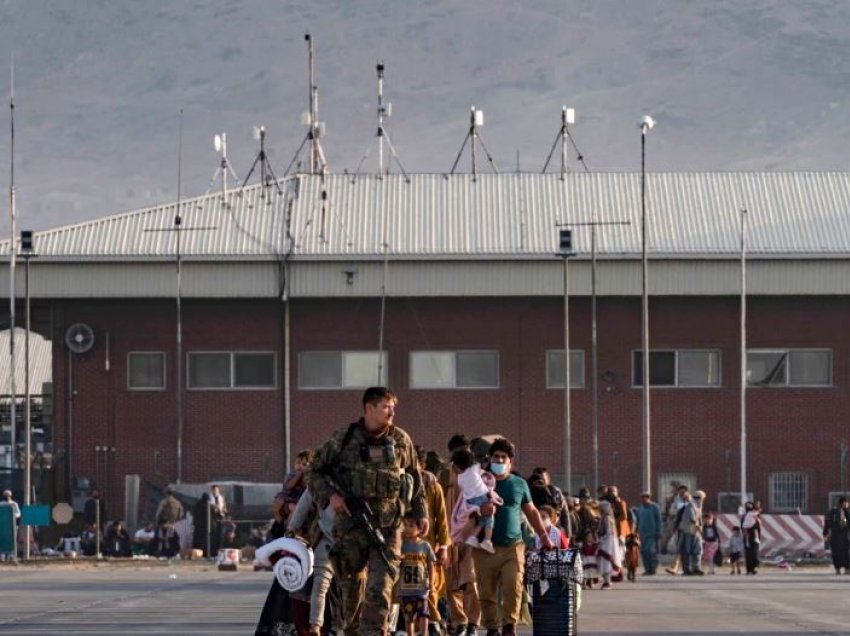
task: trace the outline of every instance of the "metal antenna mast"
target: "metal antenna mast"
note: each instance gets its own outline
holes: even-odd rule
[[[378,164],[377,176],[380,181],[386,175],[390,173],[391,161],[385,165],[384,156],[384,143],[386,142],[392,157],[396,162],[407,183],[411,181],[396,151],[385,125],[385,119],[392,115],[392,103],[384,101],[383,85],[385,73],[385,65],[379,61],[376,66],[377,76],[377,128]],[[381,291],[381,301],[379,327],[377,373],[377,384],[383,384],[382,378],[384,362],[382,354],[384,342],[386,307],[389,241],[389,206],[385,205],[383,209],[383,233],[381,246],[384,256],[383,261]],[[352,184],[369,156],[372,147],[371,143],[358,163],[352,178]]]
[[[328,165],[320,140],[325,134],[325,124],[318,119],[318,88],[315,82],[313,45],[312,36],[308,33],[304,35],[308,50],[309,100],[309,110],[302,113],[302,124],[308,128],[307,132],[284,173],[285,178],[295,166],[297,170],[301,165],[300,157],[306,145],[308,147],[308,158],[310,166],[310,173],[325,176],[328,172]]]
[[[229,207],[228,196],[228,173],[233,177],[234,181],[238,183],[239,179],[227,157],[226,133],[223,133],[214,135],[214,147],[216,152],[220,153],[220,162],[210,181],[209,186],[205,195],[209,193],[218,178],[221,177],[222,201],[223,207]]]
[[[320,139],[324,135],[325,125],[318,120],[318,89],[315,79],[313,43],[311,34],[307,33],[305,39],[308,49],[309,81],[309,93],[310,109],[306,124],[308,128],[307,138],[310,143],[310,157],[311,173],[316,174],[326,175],[329,170]]]
[[[545,173],[554,154],[554,153],[560,142],[561,164],[560,171],[562,178],[568,170],[568,162],[567,143],[570,137],[569,132],[569,125],[575,124],[575,109],[562,106],[561,126],[551,148],[550,152],[548,156],[541,172]]]
[[[480,144],[490,165],[495,173],[500,173],[491,155],[485,145],[478,131],[484,124],[484,118],[483,111],[476,109],[474,105],[470,108],[470,127],[449,173],[454,174],[462,155],[467,142],[470,142],[471,150],[471,164],[473,177],[477,174],[476,157],[476,150],[475,145],[477,140]]]
[[[9,341],[10,363],[10,391],[11,453],[9,457],[9,468],[14,468],[16,464],[17,453],[16,436],[16,373],[15,346],[16,316],[15,311],[16,295],[15,284],[16,274],[15,269],[17,256],[16,251],[16,198],[14,166],[15,135],[14,122],[14,58],[12,58],[10,69],[10,131],[11,135],[10,152],[10,186],[9,190],[10,202],[10,264],[9,268],[10,276],[10,334]]]
[[[176,464],[176,483],[182,483],[183,473],[183,442],[185,425],[183,403],[183,338],[182,283],[182,261],[181,238],[182,232],[217,229],[213,226],[183,227],[181,210],[182,176],[183,121],[183,108],[179,112],[177,187],[177,195],[173,225],[167,228],[159,228],[145,229],[144,232],[175,232],[176,291],[175,296],[176,320],[176,344],[175,367],[176,372],[175,391],[175,413],[177,433],[175,454]]]
[[[577,227],[586,226],[590,228],[591,278],[591,391],[592,397],[591,410],[593,483],[594,489],[600,485],[599,466],[599,393],[598,344],[597,243],[597,228],[601,226],[615,226],[630,225],[629,221],[616,220],[610,221],[599,221],[595,207],[591,209],[590,222],[570,223],[563,223],[562,227]],[[561,120],[562,124],[542,171],[544,174],[560,140],[561,146],[561,179],[566,182],[568,173],[567,150],[567,141],[571,144],[576,152],[577,160],[582,166],[585,173],[591,173],[582,154],[569,131],[569,125],[575,124],[575,111],[571,108],[563,107]]]
[[[377,134],[379,141],[379,159],[378,157],[379,167],[378,172],[382,175],[384,171],[383,157],[384,151],[384,127],[383,123],[385,115],[390,117],[391,111],[391,103],[383,104],[383,90],[384,66],[381,61],[376,65],[378,84],[378,106],[377,110],[378,126]]]
[[[377,107],[377,128],[378,150],[378,175],[390,174],[391,160],[385,167],[384,156],[384,143],[386,143],[401,172],[405,177],[406,182],[411,181],[396,151],[385,125],[385,119],[390,117],[392,113],[392,103],[384,101],[383,90],[383,85],[385,69],[383,62],[378,62],[376,67],[378,82]],[[355,176],[359,174],[362,167],[369,156],[372,147],[370,144],[361,158],[354,172]]]
[[[263,187],[261,198],[266,199],[267,203],[271,204],[271,198],[267,196],[267,189],[271,184],[276,188],[278,195],[284,195],[279,182],[273,170],[265,149],[265,141],[266,131],[264,126],[254,126],[254,137],[259,141],[260,149],[251,166],[241,186],[242,190],[244,188],[259,164],[260,170],[261,183]]]

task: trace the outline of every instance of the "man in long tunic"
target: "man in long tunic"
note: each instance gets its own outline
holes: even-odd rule
[[[847,496],[841,496],[838,501],[838,505],[829,511],[825,518],[824,529],[824,537],[829,543],[836,574],[840,574],[843,567],[845,574],[850,573],[850,504]]]
[[[448,553],[448,564],[446,568],[446,591],[445,595],[449,617],[449,636],[476,636],[481,617],[481,611],[471,546],[461,542],[452,544]],[[458,470],[453,464],[449,464],[440,473],[439,480],[445,495],[445,503],[448,514],[453,510],[461,493],[457,482]],[[464,434],[456,434],[449,440],[448,449],[450,455],[458,449],[470,447],[469,441]]]
[[[335,543],[330,555],[340,580],[342,592],[345,633],[373,636],[385,633],[400,560],[402,518],[408,509],[413,510],[423,534],[427,534],[428,524],[421,477],[413,444],[407,433],[394,425],[396,396],[386,387],[371,387],[363,395],[363,416],[357,421],[336,431],[326,443],[317,450],[311,468],[307,474],[307,485],[320,508],[329,505],[337,512],[333,530]],[[354,519],[345,499],[365,503],[368,507],[367,520],[383,538],[383,546],[371,536],[362,519]]]

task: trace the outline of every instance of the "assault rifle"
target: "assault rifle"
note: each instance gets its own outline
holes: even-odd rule
[[[370,507],[366,501],[360,498],[350,497],[345,497],[346,505],[356,526],[362,528],[366,533],[370,543],[378,552],[380,557],[391,570],[395,568],[388,555],[386,540],[381,531],[373,525],[371,520],[373,513]]]
[[[329,483],[344,499],[354,525],[364,530],[371,546],[377,550],[383,562],[393,571],[396,567],[388,555],[388,550],[386,540],[380,530],[372,524],[373,513],[372,509],[364,499],[348,495],[339,485],[338,480],[333,479]]]

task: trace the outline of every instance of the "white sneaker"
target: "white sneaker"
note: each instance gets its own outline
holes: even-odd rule
[[[492,554],[495,552],[493,544],[491,540],[485,540],[481,541],[479,545],[480,548]]]
[[[477,537],[475,535],[471,535],[471,536],[466,539],[465,539],[464,543],[474,548],[476,548],[480,547],[479,541]]]

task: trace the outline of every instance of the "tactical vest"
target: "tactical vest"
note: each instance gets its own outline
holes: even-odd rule
[[[367,500],[396,500],[400,497],[404,473],[396,446],[396,439],[388,434],[380,445],[371,445],[367,443],[361,432],[357,430],[358,434],[346,435],[346,438],[358,443],[343,443],[342,453],[356,453],[356,458],[349,476],[352,496]]]

